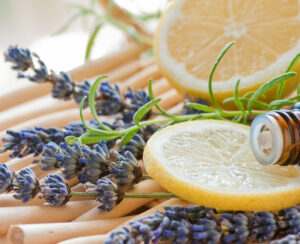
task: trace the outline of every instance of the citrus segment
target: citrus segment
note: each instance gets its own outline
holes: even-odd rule
[[[249,139],[249,127],[221,121],[209,120],[182,123],[165,128],[152,136],[146,146],[144,153],[144,164],[148,174],[165,188],[186,200],[218,209],[231,210],[276,210],[294,205],[300,202],[300,172],[293,166],[283,167],[278,165],[264,166],[257,162],[251,150]]]
[[[296,0],[282,0],[276,1],[270,0],[262,1],[247,0],[243,1],[229,0],[176,0],[166,12],[162,18],[156,34],[154,49],[157,62],[163,74],[182,92],[187,92],[191,94],[209,98],[207,81],[212,67],[217,57],[224,46],[231,41],[237,42],[226,54],[216,70],[213,80],[213,88],[217,100],[221,101],[228,96],[232,96],[237,79],[241,78],[240,86],[242,93],[256,89],[271,78],[285,71],[290,63],[300,50],[300,3]],[[290,85],[285,92],[285,95],[295,88],[299,80],[299,76],[289,81]],[[300,71],[298,65],[295,71]]]

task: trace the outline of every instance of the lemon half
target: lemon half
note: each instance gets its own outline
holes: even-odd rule
[[[220,104],[225,98],[233,96],[236,81],[241,78],[240,89],[240,96],[249,91],[253,91],[270,79],[285,72],[292,60],[300,51],[300,2],[296,0],[245,0],[241,1],[229,0],[175,0],[163,16],[156,34],[154,46],[156,61],[161,71],[180,92],[204,98],[209,99],[208,84],[209,73],[221,50],[231,41],[237,42],[225,55],[217,68],[213,78],[213,89],[216,99]],[[297,86],[300,80],[299,75],[290,79],[283,94],[285,96],[291,93]],[[273,99],[277,89],[273,89],[267,96],[266,101]],[[300,62],[292,70],[300,73]]]
[[[249,127],[229,122],[209,120],[180,123],[163,129],[152,136],[145,146],[143,162],[149,175],[166,189],[180,197],[191,202],[223,210],[277,210],[291,206],[300,202],[300,174],[296,167],[292,166],[284,167],[276,165],[264,166],[257,161],[252,153],[249,140]]]

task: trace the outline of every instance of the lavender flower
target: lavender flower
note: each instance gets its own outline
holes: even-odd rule
[[[192,108],[187,106],[186,104],[189,102],[197,103],[202,104],[208,106],[209,106],[209,104],[207,100],[206,99],[202,99],[197,97],[192,99],[190,96],[186,95],[185,97],[186,99],[183,107],[181,113],[184,115],[195,114],[199,114],[203,113],[203,111]]]
[[[33,66],[32,55],[29,49],[24,49],[20,48],[19,49],[17,45],[15,46],[10,46],[7,51],[7,52],[4,53],[5,58],[5,62],[6,61],[13,63],[12,69],[13,68],[14,70],[25,71],[28,69],[28,68]]]
[[[105,242],[105,244],[124,244],[122,243],[131,244],[136,244],[136,243],[135,239],[131,236],[130,229],[126,227],[122,228],[124,229],[117,230],[111,233],[109,239],[108,238]]]
[[[124,114],[123,119],[124,122],[127,123],[131,122],[133,120],[133,116],[135,112],[145,104],[151,100],[149,95],[144,91],[142,90],[137,90],[135,93],[129,86],[128,91],[128,92],[124,94],[125,98],[126,98],[130,101],[129,104],[126,104],[126,110],[122,113]],[[144,117],[143,119],[148,119],[151,115],[151,111],[149,111]]]
[[[108,82],[102,82],[100,85],[99,89],[100,93],[96,102],[96,109],[98,114],[101,115],[110,115],[118,113],[122,111],[124,107],[124,103],[121,98],[120,95],[120,90],[118,86],[116,84],[113,88]]]
[[[45,180],[45,184],[42,189],[42,198],[48,203],[52,206],[61,206],[67,203],[71,197],[71,191],[70,187],[66,184],[61,176],[54,174],[50,175],[48,175]]]
[[[146,143],[145,142],[143,138],[139,134],[135,134],[134,136],[126,145],[122,146],[121,150],[120,152],[122,153],[128,151],[130,151],[135,157],[135,158],[139,160],[142,159],[143,155],[144,148]]]
[[[52,96],[55,98],[66,100],[68,100],[70,99],[74,92],[74,83],[70,76],[66,73],[64,72],[60,72],[60,75],[56,75],[54,72],[52,75],[52,80],[54,80],[54,84],[52,90]]]
[[[111,180],[108,178],[104,177],[100,179],[97,182],[96,190],[99,194],[96,198],[97,201],[101,203],[101,204],[98,208],[101,210],[108,212],[112,210],[123,198],[123,192],[121,192],[117,185]]]
[[[13,175],[11,171],[8,168],[6,164],[2,163],[1,165],[0,163],[0,194],[1,194],[5,192],[10,192],[12,190],[13,186],[12,187],[13,179]]]
[[[38,127],[34,127],[36,128],[31,128],[19,131],[7,130],[6,132],[8,135],[3,138],[4,146],[0,148],[0,152],[13,151],[10,155],[11,158],[18,157],[22,157],[31,154],[35,156],[39,155],[43,150],[45,144],[51,141],[56,143],[60,143],[64,140],[65,136],[69,135],[70,133],[66,131],[62,131],[54,127],[48,128]]]
[[[80,159],[83,158],[83,153],[81,148],[78,143],[76,143],[72,146],[65,143],[62,143],[59,145],[62,152],[56,153],[56,159],[59,160],[58,165],[63,168],[63,173],[66,179],[68,180],[73,178],[77,176],[77,174],[82,168],[84,166]]]
[[[140,180],[142,176],[142,171],[138,164],[137,160],[136,159],[132,153],[128,151],[126,151],[124,156],[117,154],[117,159],[115,163],[113,165],[110,171],[111,174],[117,181],[118,186],[130,186],[140,181]]]
[[[109,160],[111,156],[106,144],[106,142],[102,141],[101,143],[95,144],[93,149],[90,149],[90,148],[86,146],[82,148],[83,154],[84,154],[84,158],[79,159],[79,161],[83,166],[82,170],[78,173],[78,178],[81,183],[89,182],[94,183],[96,183],[99,178],[108,174],[109,172],[109,165],[110,161]]]
[[[42,157],[40,160],[41,168],[43,170],[53,170],[57,168],[59,168],[59,161],[56,157],[56,154],[60,152],[60,148],[59,147],[56,143],[52,142],[49,142],[49,143],[45,145],[43,150]]]
[[[73,94],[75,102],[79,104],[81,101],[83,97],[88,96],[90,91],[91,85],[88,81],[89,80],[84,80],[83,83],[75,83],[75,87],[76,87],[74,94]],[[88,104],[86,101],[85,106],[85,108]]]
[[[225,213],[223,214],[222,214],[219,220],[221,222],[221,226],[226,228],[222,230],[224,231],[223,243],[233,243],[235,242],[238,243],[246,243],[247,238],[249,234],[248,225],[248,221],[247,217],[243,214],[242,213],[232,214]]]
[[[218,226],[215,221],[207,219],[203,219],[201,218],[197,220],[197,224],[195,224],[191,225],[190,230],[192,234],[192,238],[191,242],[194,243],[201,243],[216,244],[220,242],[221,236],[221,230]],[[223,239],[223,243],[228,243],[228,241]]]
[[[279,228],[277,222],[276,216],[273,213],[264,211],[265,212],[260,212],[250,213],[249,212],[248,217],[250,228],[250,234],[249,239],[256,242],[264,242],[270,240],[271,240],[275,237],[277,233]]]
[[[19,174],[15,173],[15,178],[17,179],[13,180],[13,182],[14,187],[13,188],[16,193],[16,194],[12,195],[17,199],[22,200],[24,203],[28,201],[36,196],[40,190],[40,187],[39,182],[36,178],[35,174],[31,169],[27,168],[20,170]]]
[[[296,207],[287,208],[280,211],[279,212],[278,214],[281,219],[280,226],[281,229],[286,231],[289,234],[296,234],[300,232],[300,211],[299,213],[300,208],[298,206],[294,206]]]

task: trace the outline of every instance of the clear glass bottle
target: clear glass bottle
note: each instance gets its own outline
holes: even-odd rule
[[[294,105],[290,110],[280,110],[268,112],[267,114],[257,116],[252,123],[250,133],[250,139],[252,150],[257,160],[261,163],[265,165],[278,164],[283,166],[300,164],[300,102]]]

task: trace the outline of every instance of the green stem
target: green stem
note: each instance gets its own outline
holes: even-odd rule
[[[152,179],[149,175],[143,174],[142,179],[142,180],[151,179]]]

